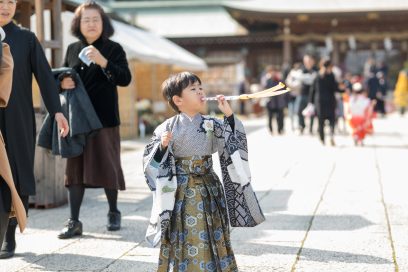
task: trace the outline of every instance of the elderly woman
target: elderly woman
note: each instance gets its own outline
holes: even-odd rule
[[[0,25],[4,30],[6,36],[4,42],[9,44],[14,63],[11,95],[7,107],[0,109],[0,128],[6,145],[7,155],[10,163],[13,180],[26,210],[28,210],[29,195],[35,195],[34,161],[36,130],[32,94],[32,79],[34,75],[39,86],[44,103],[50,115],[54,117],[64,137],[68,134],[69,130],[68,122],[62,113],[57,88],[49,65],[39,41],[33,33],[16,25],[12,21],[16,11],[16,0],[0,1]],[[9,223],[5,237],[0,250],[0,259],[13,257],[16,248],[15,233],[18,221],[13,218]]]
[[[68,46],[64,66],[70,67],[76,70],[83,82],[96,113],[104,127],[96,135],[88,139],[84,152],[79,156],[67,160],[65,184],[69,191],[70,217],[65,227],[58,237],[63,239],[82,234],[82,224],[79,220],[79,213],[85,188],[104,188],[109,205],[107,229],[111,231],[119,230],[121,225],[121,215],[117,207],[118,190],[125,190],[125,183],[120,160],[120,140],[119,127],[120,123],[117,86],[127,86],[131,80],[131,75],[124,50],[119,44],[109,40],[114,31],[109,19],[101,7],[93,1],[80,5],[76,10],[72,23],[71,32],[80,40]],[[61,81],[61,89],[71,89],[75,87],[75,83],[69,76]],[[80,52],[83,57],[79,58]]]

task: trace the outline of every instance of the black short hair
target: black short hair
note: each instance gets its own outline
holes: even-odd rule
[[[200,78],[196,75],[190,72],[182,72],[171,76],[163,82],[162,87],[162,94],[164,98],[174,110],[178,113],[180,113],[180,111],[173,101],[173,96],[181,96],[182,91],[190,85],[196,83],[197,81],[200,85],[202,83],[201,82]]]
[[[104,11],[102,7],[92,0],[93,1],[87,1],[76,8],[75,12],[74,17],[71,24],[71,31],[72,35],[73,35],[82,41],[86,42],[86,40],[80,30],[80,24],[83,10],[88,9],[94,9],[98,11],[99,12],[102,19],[102,32],[101,36],[103,40],[106,40],[110,38],[114,33],[114,29],[111,23],[110,19]]]

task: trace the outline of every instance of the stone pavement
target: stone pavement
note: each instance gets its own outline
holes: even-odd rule
[[[260,272],[279,271],[374,271],[408,271],[408,199],[407,195],[408,171],[408,116],[402,117],[394,114],[384,119],[375,120],[375,135],[367,139],[364,147],[355,147],[350,135],[336,135],[336,147],[322,146],[316,136],[305,135],[299,136],[289,132],[285,136],[270,135],[265,126],[265,118],[244,121],[248,134],[250,163],[253,183],[267,220],[258,227],[246,229],[236,227],[232,231],[233,246],[240,271]],[[17,235],[17,250],[15,259],[0,260],[0,271],[136,271],[144,272],[155,271],[159,250],[150,248],[143,241],[151,206],[151,197],[143,178],[141,160],[144,141],[124,141],[122,158],[128,189],[120,194],[119,205],[123,218],[123,228],[117,232],[109,232],[105,230],[107,207],[103,189],[86,190],[80,218],[84,226],[84,236],[66,241],[57,239],[57,235],[69,213],[67,205],[58,208],[45,210],[30,210],[29,224],[25,233]]]

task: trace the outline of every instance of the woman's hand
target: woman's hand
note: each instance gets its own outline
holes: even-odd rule
[[[161,137],[161,144],[163,149],[167,148],[168,145],[172,138],[172,133],[169,131],[167,131],[163,133]]]
[[[224,114],[227,117],[231,116],[233,113],[233,112],[229,104],[225,99],[225,96],[223,95],[217,95],[218,107]]]
[[[93,46],[91,45],[92,46],[88,46],[88,49],[85,54],[91,61],[100,66],[103,68],[106,68],[108,60],[100,53],[100,51]]]
[[[61,88],[64,90],[70,89],[74,89],[75,88],[75,84],[74,80],[70,77],[65,77],[61,82]]]
[[[60,112],[59,112],[55,114],[55,120],[57,123],[60,133],[60,134],[62,137],[66,137],[68,135],[69,131],[69,127],[68,122],[64,115]]]

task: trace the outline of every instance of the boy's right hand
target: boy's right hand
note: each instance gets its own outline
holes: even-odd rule
[[[63,90],[70,89],[74,89],[75,87],[75,83],[71,77],[65,77],[61,82],[61,87]]]
[[[172,133],[169,131],[167,131],[163,133],[161,137],[161,142],[162,148],[167,148],[168,145],[172,138]]]

